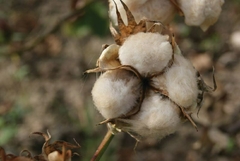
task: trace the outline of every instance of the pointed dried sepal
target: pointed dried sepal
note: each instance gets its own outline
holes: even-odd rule
[[[116,44],[121,45],[122,45],[126,38],[130,36],[131,35],[135,34],[139,32],[145,32],[147,31],[146,24],[146,20],[142,20],[138,23],[136,23],[135,19],[131,12],[124,2],[121,0],[120,1],[124,8],[126,12],[128,23],[126,26],[123,21],[119,11],[117,5],[114,0],[113,0],[114,4],[115,4],[117,17],[119,30],[119,34],[112,26],[110,26],[110,30],[115,40]]]
[[[180,16],[184,16],[184,14],[177,1],[178,0],[171,0],[169,1],[173,4],[177,11]]]
[[[50,140],[51,138],[51,136],[49,132],[47,130],[47,134],[40,132],[34,132],[31,134],[35,134],[43,136],[46,142]]]
[[[16,156],[12,154],[6,154],[4,149],[1,147],[0,148],[0,160],[3,161],[33,161],[35,160],[31,157],[31,153],[30,152],[26,150],[24,151],[27,151],[28,155],[27,157],[23,156]]]

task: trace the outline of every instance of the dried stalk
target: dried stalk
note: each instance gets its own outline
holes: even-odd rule
[[[108,131],[105,136],[98,148],[92,158],[91,161],[99,161],[102,156],[109,145],[111,141],[115,135],[113,133],[111,129],[108,129]]]

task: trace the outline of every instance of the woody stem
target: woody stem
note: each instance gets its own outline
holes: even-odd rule
[[[114,136],[114,135],[110,129],[109,129],[101,143],[93,156],[91,160],[92,161],[99,161],[102,156],[109,145]]]

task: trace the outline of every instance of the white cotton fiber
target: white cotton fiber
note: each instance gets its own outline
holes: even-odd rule
[[[122,0],[128,7],[129,9],[132,13],[135,18],[136,22],[138,22],[143,19],[154,20],[162,22],[163,24],[167,24],[171,22],[176,12],[175,8],[171,3],[169,0]],[[116,24],[117,26],[117,17],[116,12],[115,5],[113,2],[113,0],[109,0],[109,15],[115,26]],[[121,0],[115,0],[116,3],[118,7],[118,9],[125,24],[127,25],[127,19],[124,8],[123,7],[120,1]]]
[[[183,12],[185,17],[185,22],[187,25],[194,26],[199,26],[205,31],[207,30],[209,26],[213,25],[217,20],[221,12],[221,6],[223,5],[224,1],[225,0],[178,0],[179,5]]]
[[[140,88],[141,84],[139,80],[139,79],[134,76],[130,72],[123,70],[115,70],[111,71],[108,71],[102,74],[97,81],[96,81],[92,90],[92,95],[94,103],[99,112],[101,113],[103,117],[107,119],[114,118],[127,114],[136,104],[136,102],[140,94]]]
[[[174,62],[172,66],[166,73],[166,85],[169,96],[170,100],[171,99],[180,106],[186,108],[197,105],[196,104],[196,102],[198,94],[198,89],[196,71],[190,62],[182,56],[180,55],[175,55],[175,57]]]
[[[156,73],[162,71],[163,68],[166,67],[169,61],[172,57],[172,53],[173,53],[172,47],[168,40],[168,36],[164,36],[159,34],[160,33],[144,33],[140,32],[127,38],[123,45],[120,47],[119,52],[119,58],[122,65],[130,65],[136,69],[137,69],[139,73],[145,76],[149,74]]]
[[[175,132],[181,121],[180,116],[180,109],[173,103],[168,99],[167,98],[163,98],[160,94],[156,93],[152,93],[144,99],[140,112],[135,115],[128,120],[124,120],[124,122],[128,123],[132,126],[126,127],[125,127],[128,131],[136,133],[144,138],[149,137],[157,139],[160,139],[167,135],[171,134],[171,133]]]

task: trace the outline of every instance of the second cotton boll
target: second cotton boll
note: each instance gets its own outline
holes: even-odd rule
[[[224,0],[138,0],[122,0],[129,8],[136,20],[138,22],[143,19],[158,21],[165,25],[170,24],[174,17],[176,13],[181,13],[185,18],[185,23],[190,26],[200,26],[203,31],[205,31],[218,20],[218,18],[222,10],[222,5],[224,4]],[[117,25],[117,20],[116,9],[113,0],[111,0],[109,0],[109,15],[112,20],[114,25]],[[127,19],[124,8],[121,4],[120,0],[114,0],[115,1],[125,24],[127,24]]]
[[[178,0],[179,5],[183,12],[185,17],[185,22],[187,25],[194,26],[200,26],[203,31],[205,31],[212,25],[216,22],[220,14],[222,9],[221,8],[224,2],[224,0],[183,0]]]
[[[150,20],[156,20],[160,21],[165,24],[168,24],[173,18],[176,12],[175,8],[171,3],[169,0],[122,0],[128,7],[132,13],[136,20],[138,22],[144,18]],[[109,0],[109,15],[115,25],[117,25],[117,18],[115,5],[113,1],[113,0]],[[127,17],[125,13],[125,11],[120,1],[121,0],[114,0],[116,2],[118,9],[125,24],[127,24]]]

